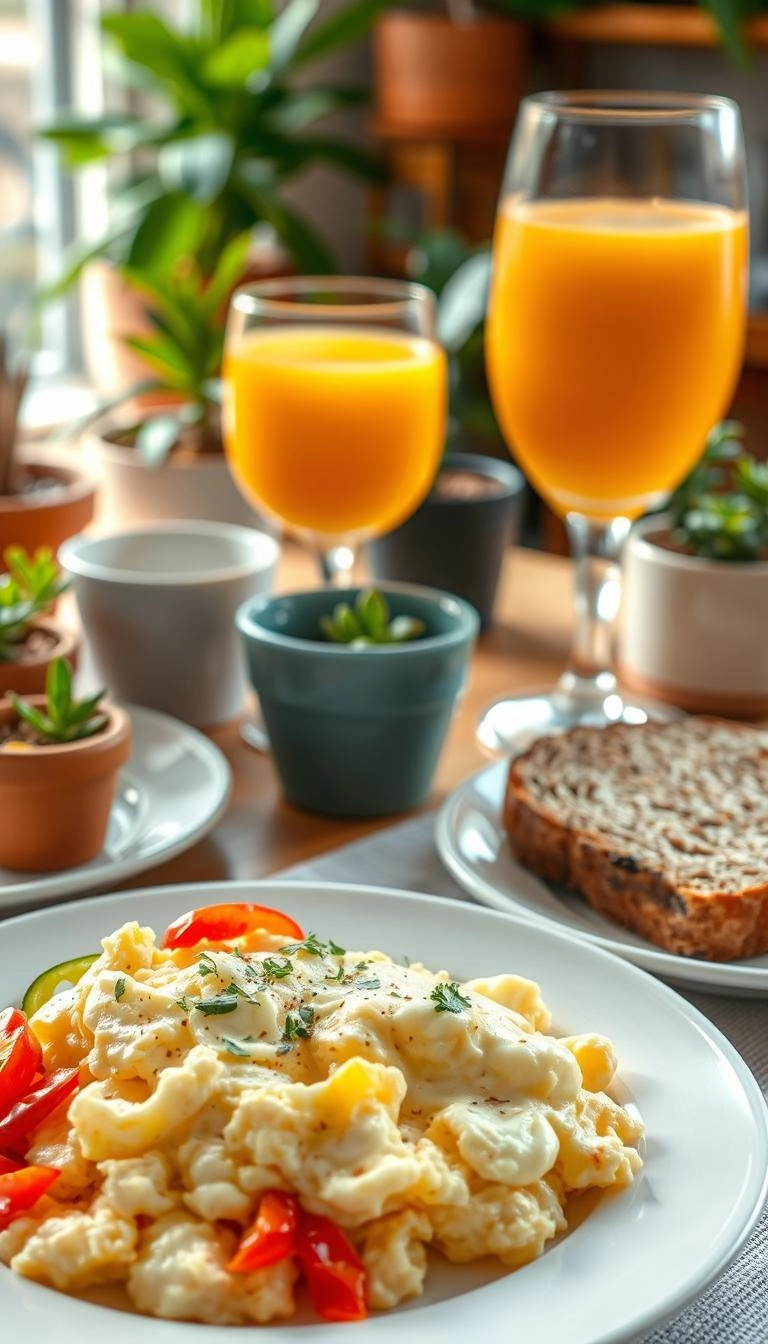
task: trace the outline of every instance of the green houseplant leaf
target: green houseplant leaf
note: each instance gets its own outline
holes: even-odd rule
[[[104,14],[101,29],[122,63],[117,72],[124,83],[139,83],[151,95],[146,115],[77,120],[67,113],[42,133],[57,144],[71,167],[100,158],[112,166],[109,234],[70,259],[54,290],[49,284],[46,298],[72,285],[89,259],[101,254],[119,265],[158,271],[191,248],[204,273],[211,274],[230,239],[260,224],[269,224],[302,270],[333,270],[331,249],[296,208],[287,204],[282,187],[289,178],[323,161],[343,173],[372,178],[382,171],[374,156],[340,137],[313,134],[331,110],[360,101],[361,91],[312,84],[306,72],[312,59],[364,36],[382,4],[356,0],[328,20],[320,19],[320,0],[224,0],[219,4],[196,0],[188,27],[178,29],[148,8]],[[133,150],[140,146],[139,175]],[[205,208],[195,217],[194,204]]]

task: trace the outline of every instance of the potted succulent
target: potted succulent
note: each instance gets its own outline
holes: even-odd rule
[[[480,621],[473,607],[449,594],[412,585],[382,585],[375,590],[323,589],[250,599],[239,608],[235,621],[243,639],[251,681],[259,699],[273,757],[287,799],[296,806],[322,814],[353,817],[383,816],[420,806],[428,797],[437,763],[456,706],[464,688]]]
[[[125,711],[103,699],[104,691],[79,702],[72,694],[72,665],[59,657],[49,664],[45,695],[22,699],[11,691],[0,703],[0,813],[4,821],[0,833],[0,867],[25,871],[50,872],[79,865],[95,857],[104,845],[119,768],[129,759],[131,744],[130,719]]]
[[[483,342],[488,250],[471,248],[454,230],[435,230],[420,238],[408,255],[411,276],[432,288],[438,296],[438,334],[449,355],[450,383],[449,426],[445,452],[432,491],[418,510],[396,529],[367,543],[367,560],[374,580],[408,581],[451,591],[477,608],[483,629],[490,626],[503,556],[518,536],[526,497],[526,481],[510,461],[493,414],[485,376]],[[454,301],[453,277],[460,271],[476,278]]]
[[[624,547],[623,592],[618,648],[618,668],[621,681],[630,689],[690,711],[751,718],[768,712],[768,466],[749,455],[743,447],[741,426],[727,421],[713,429],[700,462],[671,498],[665,513],[648,515],[635,524]]]
[[[87,526],[93,516],[95,499],[95,484],[82,469],[65,463],[53,456],[20,450],[18,426],[19,411],[26,384],[26,370],[23,362],[12,358],[6,337],[0,331],[0,556],[9,546],[19,546],[30,554],[45,546],[54,553],[65,539]]]
[[[130,278],[138,270],[160,275],[185,255],[196,255],[203,275],[211,275],[230,242],[246,231],[252,246],[244,265],[262,266],[260,239],[266,229],[282,248],[277,264],[315,273],[334,270],[333,253],[318,231],[286,198],[285,186],[316,165],[329,165],[343,173],[377,179],[382,171],[377,159],[350,138],[327,132],[322,122],[330,114],[366,101],[365,91],[310,77],[312,63],[362,38],[379,5],[378,0],[349,0],[342,10],[320,17],[321,0],[260,0],[218,5],[198,0],[176,26],[151,7],[104,13],[100,24],[109,49],[113,85],[123,85],[133,110],[89,119],[66,112],[42,132],[60,150],[66,167],[75,172],[96,162],[110,167],[109,224],[104,236],[77,248],[51,294],[67,289],[95,259],[110,264],[89,270],[85,299],[97,296],[83,327],[97,354],[112,330],[125,332],[142,315],[135,310],[126,317],[104,316],[103,279],[116,292],[133,289]]]
[[[8,547],[3,556],[7,572],[0,576],[0,696],[6,695],[10,687],[23,694],[36,694],[44,691],[48,665],[55,657],[65,657],[74,662],[77,649],[76,633],[57,620],[52,613],[58,596],[69,586],[70,580],[63,575],[50,550],[42,548],[29,557],[20,547]]]

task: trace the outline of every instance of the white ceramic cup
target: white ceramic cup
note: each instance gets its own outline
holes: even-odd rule
[[[166,520],[139,529],[102,536],[79,535],[65,542],[59,552],[60,565],[73,576],[75,596],[96,680],[107,688],[112,699],[152,708],[201,728],[211,727],[236,717],[244,708],[247,686],[244,654],[234,620],[236,610],[249,596],[270,591],[279,549],[275,539],[257,530],[224,523]]]

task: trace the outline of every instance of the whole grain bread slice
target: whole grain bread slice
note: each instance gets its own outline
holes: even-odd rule
[[[726,962],[768,951],[768,733],[743,724],[699,716],[673,722],[574,728],[558,736],[541,738],[510,764],[502,817],[513,853],[522,863],[549,881],[576,889],[598,911],[667,951],[685,956]]]

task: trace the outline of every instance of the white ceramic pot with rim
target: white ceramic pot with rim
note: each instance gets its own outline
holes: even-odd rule
[[[164,520],[198,519],[272,531],[272,525],[247,504],[236,486],[223,453],[198,454],[173,452],[160,467],[149,467],[132,447],[116,440],[128,425],[105,417],[83,433],[81,445],[84,462],[99,484],[98,524],[103,529],[138,527]],[[153,408],[159,413],[168,408]]]
[[[237,718],[244,708],[248,689],[245,660],[234,614],[245,599],[271,590],[279,548],[275,539],[254,529],[197,520],[166,520],[138,529],[105,536],[80,535],[67,541],[59,551],[60,564],[74,579],[74,590],[94,679],[108,688],[112,699],[155,709],[203,729]]]
[[[635,524],[625,546],[623,561],[623,591],[618,644],[618,672],[623,685],[633,691],[675,705],[686,711],[749,718],[768,714],[768,561],[738,562],[706,559],[681,553],[661,544],[670,520],[665,515],[646,517]]]

